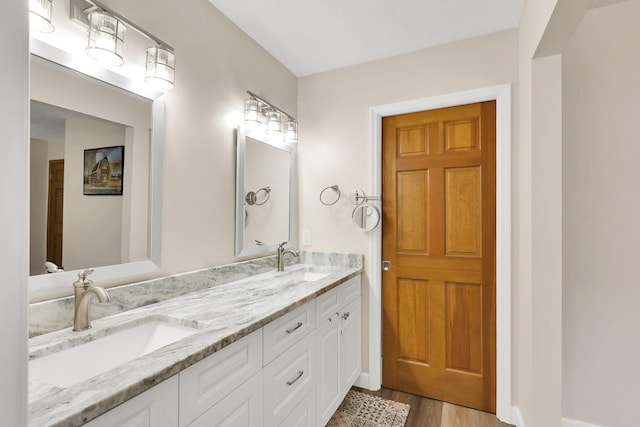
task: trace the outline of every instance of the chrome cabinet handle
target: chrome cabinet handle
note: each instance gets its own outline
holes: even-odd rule
[[[292,333],[296,330],[300,328],[303,324],[302,322],[298,322],[296,326],[290,329],[287,329],[286,332],[287,334],[291,334]]]
[[[343,319],[345,320],[349,318],[350,314],[350,312],[345,312],[342,316]]]
[[[335,314],[336,317],[339,317],[340,315],[337,311]],[[331,322],[332,321],[332,317],[334,316],[330,317],[327,319]]]
[[[305,371],[299,371],[295,379],[291,380],[292,381],[287,381],[287,385],[290,386],[291,386],[296,382],[303,376],[304,372]]]

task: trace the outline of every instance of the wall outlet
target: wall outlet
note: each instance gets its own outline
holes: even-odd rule
[[[302,235],[302,244],[305,246],[310,246],[312,243],[312,235],[311,230],[303,230]]]

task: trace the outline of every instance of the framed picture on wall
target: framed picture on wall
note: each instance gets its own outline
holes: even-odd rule
[[[124,146],[111,146],[84,150],[83,195],[123,195],[123,189],[124,151]]]

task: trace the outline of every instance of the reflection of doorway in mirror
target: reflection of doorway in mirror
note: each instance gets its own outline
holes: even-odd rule
[[[47,251],[46,260],[55,263],[59,268],[63,268],[62,260],[63,228],[64,174],[64,159],[49,160],[49,175],[48,198],[47,221]]]
[[[61,254],[61,241],[59,248],[50,250],[48,241],[53,242],[52,238],[47,239],[51,232],[57,233],[49,230],[49,221],[48,214],[54,210],[50,206],[55,200],[54,190],[48,190],[52,184],[50,180],[51,172],[59,178],[64,176],[61,166],[64,160],[64,126],[59,132],[46,139],[40,134],[34,133],[41,138],[35,138],[33,132],[30,144],[30,268],[30,274],[44,274],[46,271],[44,263],[52,251]],[[58,231],[62,232],[62,218],[58,217],[60,227]],[[57,161],[58,165],[50,165],[52,161]],[[58,211],[62,215],[62,202]],[[51,194],[52,201],[48,200]],[[57,265],[61,267],[62,263]]]

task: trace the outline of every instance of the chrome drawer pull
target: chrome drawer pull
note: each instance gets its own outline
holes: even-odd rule
[[[303,324],[302,322],[298,322],[296,326],[290,329],[287,329],[286,332],[287,334],[291,334],[292,333],[296,330],[300,328]]]
[[[287,385],[290,386],[291,386],[296,382],[303,376],[304,372],[305,371],[299,371],[297,377],[294,379],[290,381],[287,381]]]
[[[345,312],[342,317],[345,320],[349,318],[350,314],[350,312]]]

